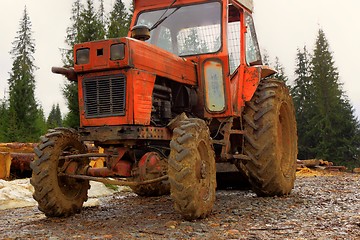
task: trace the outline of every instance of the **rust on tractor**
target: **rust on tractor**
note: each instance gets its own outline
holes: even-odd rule
[[[134,126],[118,126],[114,127],[104,126],[100,126],[102,127],[80,128],[79,130],[82,140],[86,141],[89,140],[98,139],[101,141],[108,141],[131,140],[141,140],[145,139],[162,140],[171,140],[171,133],[168,128],[162,127],[156,127]]]
[[[114,176],[129,177],[131,176],[131,171],[132,163],[130,160],[122,159],[124,155],[128,150],[127,148],[121,147],[123,148],[115,149],[109,149],[104,153],[111,158],[107,160],[107,167],[99,168],[88,168],[87,170],[87,174],[91,176],[100,177],[110,177]]]
[[[292,190],[295,178],[297,146],[296,125],[291,97],[285,83],[269,78],[275,71],[263,65],[252,16],[253,0],[135,0],[133,17],[127,37],[100,40],[74,44],[74,65],[70,68],[52,68],[53,72],[77,82],[80,125],[79,129],[58,128],[42,137],[41,148],[35,148],[32,183],[35,189],[34,198],[38,200],[40,209],[48,216],[67,216],[80,211],[83,203],[87,198],[88,181],[93,180],[106,183],[130,186],[135,193],[141,196],[157,196],[170,193],[176,210],[187,220],[205,217],[210,214],[215,200],[216,180],[221,187],[245,185],[250,186],[260,196],[288,195]],[[288,136],[281,141],[277,135],[282,129],[286,129]],[[222,165],[221,174],[217,179],[216,164]],[[44,195],[41,191],[46,186],[50,194]],[[61,179],[60,183],[54,182],[53,179]],[[46,169],[58,169],[48,173]],[[86,147],[90,141],[93,145]]]

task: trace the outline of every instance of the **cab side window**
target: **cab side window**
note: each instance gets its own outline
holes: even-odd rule
[[[250,14],[246,13],[245,16],[246,26],[247,30],[246,35],[246,58],[247,64],[251,66],[256,65],[261,65],[262,61],[258,43],[257,39],[253,20]]]
[[[229,62],[230,74],[233,74],[240,64],[240,48],[241,44],[240,33],[240,13],[238,9],[232,5],[229,5],[229,13],[228,24],[227,28],[228,32],[227,36],[229,57]]]

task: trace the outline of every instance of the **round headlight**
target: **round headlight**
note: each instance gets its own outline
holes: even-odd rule
[[[89,55],[90,51],[89,48],[85,48],[83,49],[78,49],[76,52],[76,64],[81,65],[81,64],[85,64],[89,63]]]
[[[125,55],[125,44],[121,43],[119,44],[115,44],[111,45],[110,50],[110,59],[114,61],[116,60],[120,60],[124,59]]]

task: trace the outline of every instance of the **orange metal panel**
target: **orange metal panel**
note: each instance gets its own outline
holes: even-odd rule
[[[245,67],[244,77],[243,82],[244,80],[243,91],[243,100],[246,101],[250,101],[256,90],[259,84],[259,82],[261,78],[261,67],[247,67],[246,69]]]
[[[108,71],[106,72],[92,73],[80,76],[78,81],[79,95],[79,102],[80,124],[81,127],[88,126],[116,125],[125,124],[133,124],[133,105],[132,96],[133,92],[129,90],[126,96],[126,103],[125,116],[104,117],[102,118],[86,118],[85,111],[85,104],[84,106],[85,101],[82,88],[84,76],[89,77],[93,77],[107,75],[115,75],[124,72],[120,71]],[[127,77],[126,82],[126,89],[132,89],[131,87],[133,83],[132,75],[126,74]]]
[[[112,39],[96,41],[88,42],[75,45],[74,52],[75,63],[77,62],[76,55],[76,50],[84,48],[90,48],[90,63],[86,64],[79,65],[75,64],[74,67],[75,72],[79,73],[80,72],[92,72],[102,70],[107,70],[114,69],[125,68],[129,67],[129,57],[128,48],[126,48],[126,38],[120,38],[116,39]],[[110,49],[111,45],[118,43],[125,43],[125,58],[121,60],[113,61],[110,60]]]
[[[240,73],[239,73],[241,68],[239,68],[234,74],[231,79],[230,82],[231,88],[230,86],[231,92],[231,97],[232,107],[234,114],[239,115],[241,112],[242,107],[244,104],[242,100],[241,95],[242,90],[239,85],[241,84],[240,79]]]
[[[75,50],[82,48],[90,48],[90,60],[89,64],[77,65],[75,64],[74,68],[76,72],[90,72],[102,70],[106,70],[124,68],[128,68],[130,67],[144,70],[156,75],[171,79],[178,82],[191,85],[197,85],[196,71],[194,63],[189,61],[184,58],[179,57],[160,48],[145,42],[130,38],[123,38],[119,39],[111,39],[107,40],[90,42],[82,44],[76,45]],[[110,60],[110,46],[115,43],[125,43],[125,59],[114,61]],[[102,55],[98,54],[102,51]]]
[[[130,50],[130,65],[134,66],[135,68],[144,70],[162,77],[168,78],[181,83],[192,85],[197,85],[197,81],[195,65],[191,62],[183,58],[177,56],[151,44],[133,39],[127,39],[127,43]]]
[[[81,88],[83,80],[83,75],[79,80],[79,106],[81,127],[87,126],[118,125],[129,124],[146,125],[150,125],[150,120],[152,104],[152,93],[155,82],[155,75],[147,72],[135,69],[131,69],[126,71],[113,71],[103,72],[100,74],[94,73],[85,75],[88,77],[101,76],[105,74],[114,75],[121,73],[126,74],[126,87],[127,91],[126,98],[126,103],[125,116],[119,116],[95,118],[86,118],[85,111],[83,90],[82,92]]]
[[[133,84],[133,92],[134,120],[134,124],[150,125],[150,121],[152,106],[152,94],[155,82],[155,78],[156,76],[147,72],[134,70],[129,72],[132,74]]]

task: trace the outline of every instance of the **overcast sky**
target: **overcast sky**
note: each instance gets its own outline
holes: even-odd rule
[[[360,56],[360,6],[360,0],[346,0],[342,1],[326,0],[254,0],[255,6],[255,22],[261,49],[266,49],[272,60],[277,56],[283,65],[288,76],[292,81],[297,48],[302,48],[305,44],[310,52],[312,51],[319,27],[323,29],[329,42],[340,77],[344,89],[356,111],[356,115],[360,118],[360,77],[358,73],[358,60]],[[7,81],[13,62],[9,54],[18,28],[26,4],[32,25],[33,35],[36,44],[35,63],[39,68],[36,72],[36,97],[48,115],[52,105],[59,103],[63,113],[67,111],[61,90],[65,80],[60,76],[52,74],[50,70],[52,66],[62,66],[60,48],[66,47],[64,40],[66,29],[70,24],[71,5],[75,0],[0,0],[0,99],[4,98],[4,93],[7,88]],[[115,0],[104,0],[106,9],[110,9]],[[130,0],[123,1],[128,5]]]

